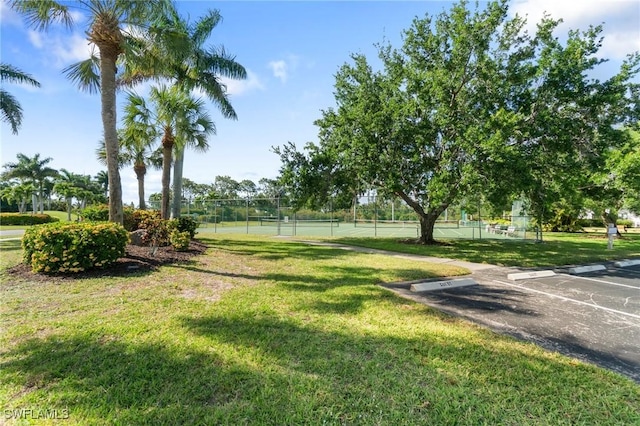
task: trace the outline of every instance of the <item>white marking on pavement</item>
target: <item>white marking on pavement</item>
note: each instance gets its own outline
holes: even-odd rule
[[[577,280],[586,280],[603,283],[616,286],[631,288],[638,290],[640,290],[638,287],[630,285],[622,284],[604,280],[593,278],[581,276],[579,277],[569,276],[571,275],[560,274]]]
[[[572,302],[583,305],[599,309],[638,319],[640,319],[640,315],[637,315],[625,312],[619,311],[614,309],[596,305],[589,303],[550,293],[539,290],[532,289],[527,287],[496,280],[493,281],[499,283],[512,287],[516,287],[523,290],[537,293],[546,295],[550,297]]]

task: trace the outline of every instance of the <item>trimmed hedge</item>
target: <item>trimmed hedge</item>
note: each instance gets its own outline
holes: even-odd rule
[[[125,249],[129,239],[128,233],[121,225],[110,222],[80,222],[78,223],[55,223],[35,226],[26,230],[22,239],[23,257],[23,262],[31,267],[34,273],[75,273],[92,269],[107,267],[125,254]]]
[[[8,225],[27,226],[34,225],[57,222],[60,220],[47,214],[31,214],[9,213],[0,213],[0,225]]]

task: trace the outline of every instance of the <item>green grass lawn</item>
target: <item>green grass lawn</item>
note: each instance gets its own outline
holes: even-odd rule
[[[607,238],[602,234],[591,233],[583,234],[544,233],[544,242],[538,243],[531,241],[505,240],[447,240],[445,245],[424,246],[404,243],[396,238],[335,238],[330,241],[351,245],[429,256],[459,259],[477,263],[484,263],[507,266],[533,267],[571,265],[640,257],[640,233],[627,233],[621,238],[615,240],[613,250],[607,250]]]
[[[6,409],[55,410],[69,417],[63,422],[70,425],[317,424],[416,425],[465,424],[538,425],[542,424],[629,425],[640,422],[640,386],[608,371],[508,338],[399,297],[377,284],[467,272],[460,268],[303,244],[278,238],[226,235],[203,238],[211,249],[192,263],[166,266],[152,273],[100,279],[25,281],[14,280],[5,269],[18,262],[21,253],[19,241],[0,241],[0,276],[2,334],[0,338],[0,406],[8,424],[48,424],[42,420],[15,421],[6,417]]]

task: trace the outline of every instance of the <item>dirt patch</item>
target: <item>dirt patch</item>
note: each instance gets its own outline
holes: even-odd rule
[[[79,279],[103,277],[113,277],[131,275],[132,273],[149,272],[163,265],[188,262],[196,256],[203,254],[208,249],[206,245],[196,240],[192,240],[187,251],[177,251],[170,246],[166,247],[159,247],[154,253],[147,247],[127,245],[125,255],[107,268],[65,275],[61,274],[42,274],[32,272],[29,266],[22,263],[7,269],[6,273],[19,280],[38,281],[65,281]]]

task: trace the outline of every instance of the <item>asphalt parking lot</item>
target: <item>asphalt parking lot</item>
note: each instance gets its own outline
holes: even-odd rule
[[[494,267],[475,271],[472,276],[478,285],[432,291],[411,291],[408,284],[391,285],[391,288],[405,296],[448,313],[466,318],[472,321],[486,326],[498,332],[536,343],[544,348],[562,353],[620,373],[640,383],[640,265],[620,267],[611,262],[599,266],[606,269],[583,273],[572,273],[569,268],[558,268],[553,270],[554,276],[508,279],[509,275],[527,275],[528,271],[511,268]]]

